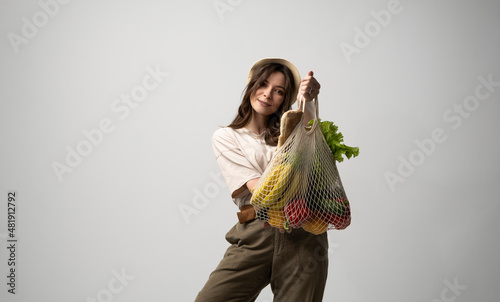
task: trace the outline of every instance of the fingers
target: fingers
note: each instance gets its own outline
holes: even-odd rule
[[[301,86],[306,85],[311,89],[319,91],[319,90],[321,86],[317,80],[318,79],[314,78],[313,73],[312,71],[309,71],[308,75],[302,79],[301,84]]]
[[[307,75],[302,79],[299,89],[298,96],[297,98],[299,99],[302,97],[307,101],[311,101],[318,96],[321,86],[314,76],[314,75],[313,71],[309,71]]]

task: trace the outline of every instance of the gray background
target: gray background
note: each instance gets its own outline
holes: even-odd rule
[[[325,301],[440,301],[442,296],[458,301],[498,301],[500,276],[499,142],[498,138],[500,86],[478,89],[484,100],[471,102],[482,77],[500,83],[500,1],[389,1],[247,1],[235,0],[153,1],[70,1],[64,4],[52,1],[52,15],[45,19],[39,1],[0,1],[0,197],[0,284],[0,301],[184,301],[192,301],[228,247],[223,236],[236,221],[236,210],[222,181],[211,148],[211,133],[234,118],[250,65],[262,57],[282,57],[294,62],[303,76],[312,69],[322,86],[320,97],[320,117],[338,124],[347,144],[360,147],[360,156],[338,165],[352,208],[353,224],[345,231],[330,231],[330,265]],[[18,274],[16,295],[7,294],[7,191],[18,191]],[[111,120],[114,128],[59,182],[52,163],[66,164],[67,146],[74,149],[86,139],[81,131],[97,128],[101,119]],[[142,84],[148,66],[169,74],[124,120],[112,108],[113,101]],[[355,46],[356,27],[365,32],[367,25],[373,37],[347,60],[340,47],[343,42]],[[34,15],[42,27],[17,48],[9,39],[10,32],[21,36],[25,18],[33,22]],[[387,11],[392,2],[398,9],[385,27],[374,25],[373,12]],[[442,142],[428,143],[436,129],[442,129]],[[122,283],[116,281],[115,273],[125,272],[130,279]],[[400,175],[400,181],[390,186],[386,174]],[[257,301],[273,301],[267,287]],[[413,171],[399,169],[402,161],[413,162]],[[415,140],[427,142],[427,155],[420,150]],[[465,103],[469,106],[462,116],[454,108]],[[214,5],[220,3],[229,9],[219,14]]]

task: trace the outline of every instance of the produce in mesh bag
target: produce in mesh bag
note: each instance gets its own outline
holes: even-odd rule
[[[302,121],[303,117],[303,112],[300,110],[289,110],[282,115],[280,126],[280,134],[278,142],[278,148],[282,146],[286,141],[298,124]]]
[[[355,157],[359,154],[359,147],[349,147],[343,144],[343,136],[332,122],[321,122],[318,118],[318,107],[316,98],[316,119],[311,121],[308,128],[304,127],[302,110],[290,110],[284,114],[281,121],[280,138],[274,156],[253,190],[252,198],[250,202],[256,210],[258,219],[268,222],[271,226],[289,231],[300,228],[314,234],[320,234],[331,229],[344,229],[349,226],[351,219],[350,205],[344,190],[336,165],[336,161],[343,162],[343,155],[348,158]]]

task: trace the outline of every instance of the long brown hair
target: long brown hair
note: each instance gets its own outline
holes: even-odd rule
[[[279,109],[275,113],[270,116],[265,132],[265,140],[268,145],[275,146],[277,145],[280,132],[280,124],[283,113],[291,109],[291,106],[296,96],[292,95],[296,88],[290,69],[283,65],[278,63],[270,63],[262,66],[256,71],[248,83],[244,91],[244,94],[236,116],[228,127],[235,129],[239,129],[245,127],[250,121],[254,112],[253,108],[251,106],[250,97],[267,78],[273,73],[278,71],[284,74],[285,78],[285,91],[284,100]]]

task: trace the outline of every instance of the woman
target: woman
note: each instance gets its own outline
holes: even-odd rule
[[[266,58],[258,61],[252,66],[243,98],[235,118],[229,126],[216,130],[212,138],[214,151],[218,163],[234,202],[241,209],[238,216],[240,221],[226,234],[226,240],[231,244],[217,268],[213,271],[205,285],[196,298],[196,302],[238,302],[255,301],[261,290],[270,283],[275,301],[286,301],[315,302],[322,301],[327,276],[328,260],[328,250],[327,234],[314,235],[301,229],[295,229],[289,234],[272,227],[265,227],[261,221],[255,219],[255,211],[250,204],[251,192],[270,161],[277,144],[280,133],[280,120],[283,113],[290,109],[296,99],[303,97],[306,101],[304,122],[308,121],[314,117],[314,105],[312,101],[319,93],[320,85],[311,71],[302,80],[295,66],[287,60],[275,58]]]

